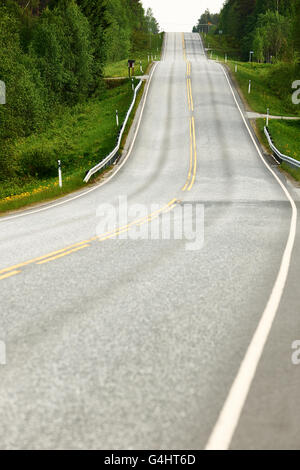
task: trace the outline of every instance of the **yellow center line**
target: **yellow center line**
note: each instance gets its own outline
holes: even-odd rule
[[[163,213],[167,213],[171,211],[172,209],[176,207],[177,203],[178,202],[174,203],[170,206],[166,208],[162,211],[161,212],[154,215],[150,215],[148,219],[145,221],[136,225],[141,226],[148,222],[151,222],[156,219]]]
[[[197,156],[196,145],[195,128],[194,115],[192,118],[193,142],[194,148],[194,162],[193,175],[191,183],[188,189],[189,192],[192,188],[194,184],[196,176],[197,166]]]
[[[193,148],[192,131],[192,122],[190,118],[190,120],[190,157],[189,170],[187,180],[183,188],[182,187],[182,191],[185,191],[187,188],[190,181],[192,171],[193,161]]]
[[[18,264],[1,270],[0,274],[6,273],[2,276],[0,276],[0,280],[4,279],[8,277],[12,276],[21,272],[16,270],[17,268],[24,267],[33,263],[38,264],[44,264],[67,255],[75,252],[83,248],[90,246],[89,243],[96,240],[102,241],[112,237],[116,234],[121,233],[127,230],[133,225],[139,223],[145,219],[145,222],[153,216],[156,212],[160,213],[167,209],[177,201],[175,197],[167,204],[157,211],[150,215],[140,219],[131,223],[126,226],[120,228],[113,232],[108,234],[105,238],[97,236],[93,237],[88,240],[82,241],[59,250],[54,251],[42,256],[28,260],[24,262]]]
[[[0,274],[7,272],[32,264],[49,257],[63,252],[70,249],[90,242],[97,238],[98,237],[95,237],[88,240],[82,241],[59,250],[51,252],[45,255],[35,258],[29,260],[4,269],[0,270]]]
[[[1,276],[0,275],[0,280],[2,280],[13,276],[20,273],[22,271],[16,270],[5,274]]]
[[[159,214],[170,207],[175,201],[176,203],[176,198],[174,198],[167,204],[161,208],[151,214],[147,216],[145,216],[124,226],[119,228],[112,232],[107,232],[104,236],[98,237],[100,242],[104,241],[129,230],[132,226],[137,225],[141,225],[146,222],[151,220],[155,215],[155,214]]]
[[[194,111],[193,97],[192,92],[191,79],[188,79],[189,81],[190,94],[191,104],[191,110]]]
[[[86,245],[83,245],[68,251],[52,257],[38,262],[36,264],[40,265],[43,264],[50,262],[68,255],[73,253],[90,246],[89,244],[84,244]]]
[[[187,79],[187,88],[188,104],[189,110],[191,110],[191,106],[190,91],[189,86],[189,82],[188,80],[190,79]]]

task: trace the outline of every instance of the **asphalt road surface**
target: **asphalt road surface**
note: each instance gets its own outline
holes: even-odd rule
[[[259,449],[300,448],[300,366],[292,363],[292,342],[300,339],[299,316],[299,231],[295,235],[298,192],[277,170],[275,162],[270,161],[273,174],[262,160],[238,108],[241,104],[219,64],[207,60],[198,34],[171,34],[167,35],[163,59],[154,69],[134,146],[126,162],[107,183],[85,194],[80,193],[49,205],[0,218],[0,281],[1,309],[0,338],[6,345],[6,365],[0,365],[0,447],[28,449],[202,449],[206,448]],[[131,211],[122,237],[101,236],[103,217],[110,211],[109,222],[118,212],[118,196],[126,197]],[[186,206],[193,209],[183,222],[199,222],[199,239],[203,221],[204,243],[191,250],[191,241],[175,236],[174,231],[182,222],[181,214]],[[170,236],[135,240],[133,234],[162,220],[169,221],[171,225]],[[144,207],[153,215],[145,219],[139,217]]]

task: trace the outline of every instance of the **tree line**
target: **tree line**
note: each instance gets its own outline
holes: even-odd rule
[[[146,13],[140,0],[0,0],[0,80],[6,83],[7,97],[7,104],[0,107],[0,181],[17,175],[19,166],[10,158],[10,145],[16,137],[25,137],[44,128],[51,118],[65,106],[72,106],[85,100],[96,92],[100,93],[104,66],[107,61],[115,61],[127,58],[135,51],[146,48],[152,35],[159,33],[159,26],[150,8]]]
[[[300,0],[226,0],[218,16],[212,15],[208,11],[200,18],[198,25],[207,19],[216,25],[211,31],[215,34],[221,34],[229,36],[240,52],[241,58],[247,60],[251,49],[254,53],[254,59],[259,62],[284,61],[295,61],[299,60],[300,47]],[[194,29],[200,32],[201,28],[197,25]]]

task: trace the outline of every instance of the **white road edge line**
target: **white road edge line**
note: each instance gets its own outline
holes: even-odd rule
[[[45,211],[64,204],[68,203],[84,196],[98,189],[109,182],[121,169],[127,161],[130,156],[133,149],[134,144],[136,140],[140,126],[149,90],[153,75],[157,66],[159,63],[158,61],[154,66],[151,72],[147,87],[141,112],[137,126],[136,131],[134,135],[132,143],[126,156],[120,165],[117,167],[115,172],[108,178],[104,181],[98,185],[88,190],[66,200],[56,203],[49,205],[49,206],[27,212],[23,212],[12,216],[0,217],[0,222],[7,221]]]
[[[264,164],[272,174],[282,189],[290,203],[292,208],[292,214],[289,234],[286,246],[283,255],[279,271],[268,302],[237,374],[213,430],[205,447],[206,450],[228,450],[235,432],[253,380],[276,315],[286,283],[293,249],[295,240],[297,219],[297,209],[294,201],[286,188],[272,169],[265,160],[251,132],[236,98],[228,77],[222,66],[222,69],[230,88],[236,104],[251,138],[260,157]]]

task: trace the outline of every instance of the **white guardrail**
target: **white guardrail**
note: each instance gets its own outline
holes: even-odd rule
[[[283,154],[276,148],[272,140],[271,136],[267,127],[265,126],[264,128],[264,132],[267,139],[270,147],[273,152],[274,155],[279,161],[280,164],[283,160],[289,164],[294,167],[299,168],[300,168],[300,161],[297,160]]]
[[[123,134],[129,118],[135,104],[137,94],[142,84],[142,80],[141,79],[136,87],[135,87],[133,100],[122,125],[121,129],[119,133],[117,144],[113,151],[99,163],[89,170],[86,175],[83,181],[87,183],[93,175],[102,169],[107,167],[111,165],[118,157],[118,151],[119,151]]]

